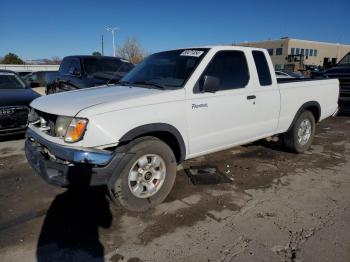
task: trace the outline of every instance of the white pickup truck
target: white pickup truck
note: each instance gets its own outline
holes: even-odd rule
[[[151,55],[126,75],[118,85],[109,85],[83,90],[72,91],[39,98],[31,103],[30,121],[25,148],[28,161],[36,172],[51,184],[62,186],[89,185],[107,185],[113,199],[127,209],[137,211],[145,210],[163,201],[171,190],[175,180],[177,164],[185,160],[276,135],[281,138],[289,150],[299,153],[308,149],[313,139],[316,123],[336,113],[338,108],[339,84],[337,79],[327,80],[288,79],[278,84],[274,72],[273,65],[266,50],[254,48],[231,46],[180,49],[162,52]]]

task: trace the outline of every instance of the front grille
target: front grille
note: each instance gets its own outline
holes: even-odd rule
[[[0,129],[9,129],[20,128],[24,128],[27,126],[28,122],[28,116],[29,108],[25,106],[6,106],[4,107],[0,107]]]

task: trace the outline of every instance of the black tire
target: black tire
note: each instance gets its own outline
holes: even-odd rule
[[[168,145],[159,139],[154,137],[144,137],[134,140],[128,145],[125,146],[124,153],[132,153],[132,157],[126,161],[121,160],[122,166],[118,168],[121,171],[116,180],[109,184],[109,190],[111,198],[117,206],[121,206],[128,210],[133,211],[141,212],[160,204],[169,194],[174,184],[176,176],[176,168],[177,166],[176,159],[172,150]],[[139,198],[132,193],[129,184],[129,173],[135,162],[141,157],[147,154],[154,154],[160,156],[164,162],[166,167],[166,172],[164,182],[155,194],[147,198]]]
[[[309,111],[304,111],[304,112],[300,114],[290,130],[283,135],[283,141],[285,146],[290,150],[297,153],[302,153],[309,149],[312,143],[314,137],[315,131],[315,119],[313,114]],[[299,129],[301,124],[305,119],[311,123],[311,131],[310,136],[306,143],[300,143],[298,139],[298,131]]]

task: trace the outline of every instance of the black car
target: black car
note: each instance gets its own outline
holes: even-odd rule
[[[5,70],[0,70],[0,136],[14,134],[22,133],[26,130],[28,119],[29,105],[31,101],[40,96],[29,87],[25,83],[16,73],[11,71]]]
[[[32,72],[22,77],[23,81],[24,80],[28,86],[32,86],[33,84],[42,87],[46,87],[48,83],[52,82],[55,78],[58,71],[39,71],[35,72]]]
[[[116,83],[128,72],[135,66],[126,60],[117,57],[97,56],[68,56],[63,59],[58,72],[54,80],[47,85],[46,93],[48,94],[79,89],[92,87],[102,85],[109,83]]]
[[[337,78],[339,79],[340,87],[340,94],[339,98],[341,103],[345,102],[349,103],[350,101],[350,52],[343,57],[337,65],[326,70],[318,72],[314,72],[311,77],[318,78]]]

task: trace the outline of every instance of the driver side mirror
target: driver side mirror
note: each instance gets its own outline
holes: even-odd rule
[[[214,93],[218,91],[219,90],[220,80],[219,78],[212,76],[208,75],[204,75],[201,80],[201,91],[203,92],[207,92]]]

